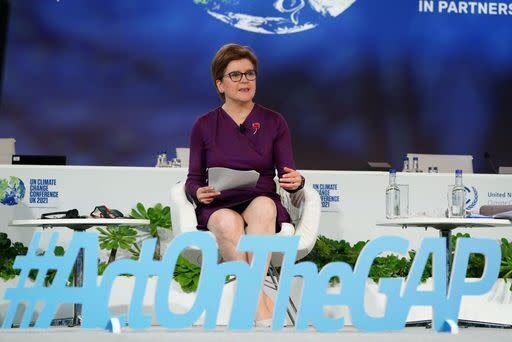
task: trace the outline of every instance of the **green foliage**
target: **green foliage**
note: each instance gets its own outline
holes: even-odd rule
[[[122,249],[129,250],[132,244],[136,242],[137,231],[131,227],[127,226],[107,226],[106,229],[98,228],[97,229],[100,233],[99,240],[100,248],[112,251],[111,252],[109,257],[108,264],[109,264],[115,260],[116,254],[118,249]]]
[[[507,241],[505,238],[501,239],[501,248],[502,256],[499,277],[505,279],[503,280],[511,279],[512,277],[512,241]],[[511,283],[510,289],[512,292],[512,285]]]
[[[148,232],[149,237],[158,239],[154,257],[155,260],[161,260],[160,241],[160,237],[158,232],[158,228],[168,229],[171,230],[172,228],[171,222],[170,207],[157,203],[154,207],[147,208],[141,203],[137,203],[136,207],[131,211],[130,216],[136,219],[145,219],[150,220],[150,226],[144,227]],[[180,285],[183,291],[188,292],[195,292],[198,286],[201,268],[193,264],[181,256],[179,256],[175,269],[173,277]],[[140,243],[134,243],[127,249],[132,255],[132,259],[138,259],[140,255],[141,247]]]
[[[137,233],[132,227],[126,226],[107,226],[106,229],[98,228],[97,229],[100,233],[99,239],[100,247],[107,250],[118,249],[128,249],[135,242]]]
[[[131,259],[136,260],[138,260],[140,256],[141,251],[141,247],[139,243],[133,243],[128,250],[132,255]]]
[[[313,249],[303,261],[311,261],[315,263],[319,269],[331,262],[336,261],[345,262],[354,268],[360,253],[368,241],[360,241],[352,245],[348,242],[344,240],[333,240],[320,235]],[[399,257],[394,255],[376,257],[370,269],[369,277],[376,281],[382,277],[406,277],[409,271],[411,265],[411,261],[404,257]],[[339,283],[338,277],[331,278],[331,285]],[[410,255],[414,257],[415,252],[411,250]]]
[[[170,213],[170,206],[163,207],[162,204],[158,203],[153,207],[146,209],[142,203],[138,203],[134,209],[132,209],[130,216],[136,219],[145,219],[150,220],[150,225],[148,226],[150,235],[153,237],[157,237],[158,233],[157,229],[158,227],[168,229],[172,228],[171,224]]]
[[[21,255],[26,255],[28,248],[21,243],[17,242],[13,244],[6,233],[0,233],[0,278],[6,280],[13,279],[19,274],[20,270],[15,270],[13,266],[16,256]]]
[[[162,204],[158,203],[153,207],[146,209],[142,203],[137,203],[136,208],[132,209],[130,216],[136,219],[146,219],[150,221],[149,226],[141,228],[148,231],[148,235],[153,238],[157,238],[157,244],[154,256],[154,260],[161,260],[160,241],[160,237],[158,232],[158,228],[168,229],[170,230],[172,229],[170,212],[170,206],[163,207]]]
[[[432,277],[432,255],[430,255],[425,265],[423,273],[421,279],[422,282],[425,282],[428,278]],[[415,250],[411,250],[408,252],[409,256],[410,265],[411,267],[413,262],[416,255],[416,251]],[[410,268],[409,266],[409,270],[410,270]]]
[[[311,252],[303,261],[313,261],[319,269],[330,262],[337,261],[345,262],[353,268],[362,249],[367,242],[361,241],[352,246],[346,241],[342,240],[340,241],[329,239],[323,236],[319,236],[315,245]],[[375,258],[369,273],[369,277],[376,281],[381,278],[386,277],[407,277],[413,262],[416,255],[416,251],[410,250],[407,257],[402,257],[392,254]],[[500,277],[512,279],[512,242],[509,243],[506,239],[502,239],[502,260],[500,273]],[[478,278],[482,276],[485,265],[485,259],[483,255],[479,254],[471,254],[470,256],[467,274],[467,278]],[[424,281],[432,276],[432,256],[430,256],[426,264],[422,277],[422,281]],[[451,244],[456,247],[457,238],[470,238],[469,234],[464,234],[460,233],[452,236]],[[331,284],[339,283],[339,279],[335,277],[331,280]]]
[[[471,254],[469,260],[468,268],[467,270],[466,277],[471,278],[480,278],[483,274],[484,269],[485,265],[485,257],[481,254]],[[457,239],[462,238],[470,238],[470,234],[466,233],[457,233],[451,237],[451,243],[455,251]],[[454,256],[452,253],[452,261]]]
[[[199,283],[201,268],[193,264],[180,255],[175,268],[174,275],[174,279],[179,283],[181,287],[184,292],[195,292]]]
[[[396,255],[392,254],[384,257],[376,257],[370,269],[369,276],[371,278],[376,282],[378,282],[378,279],[385,277],[407,277],[411,264],[409,260],[404,257],[400,257]]]
[[[12,279],[19,275],[20,270],[14,268],[14,262],[16,257],[20,255],[26,255],[28,248],[18,241],[13,244],[6,233],[0,233],[0,278],[6,280]],[[49,269],[46,275],[45,274],[44,286],[49,286],[55,277],[57,271],[54,269]],[[63,246],[56,246],[53,252],[57,256],[63,256],[65,252]],[[29,272],[29,279],[35,280],[39,271],[33,270]],[[69,281],[72,281],[71,275]],[[43,255],[44,253],[39,254]]]
[[[57,269],[49,269],[45,275],[44,284],[45,287],[49,287],[52,283],[57,273]],[[65,252],[64,248],[61,246],[56,246],[53,252],[55,256],[64,256]],[[38,273],[38,270],[31,270],[29,273],[29,277],[30,279],[35,281],[37,277]],[[72,283],[73,281],[73,273],[72,271],[68,277],[68,285]],[[46,253],[44,252],[40,253],[37,254],[39,255],[43,255]]]
[[[343,240],[339,241],[330,239],[323,236],[319,236],[313,249],[304,260],[314,262],[319,269],[328,263],[340,261],[348,263],[350,266],[354,267],[360,252],[366,243],[367,242],[361,241],[352,246],[347,241]]]
[[[319,236],[313,249],[302,261],[310,261],[316,264],[316,266],[320,269],[327,264],[331,262],[344,262],[348,264],[353,268],[354,268],[358,256],[361,251],[367,242],[363,241],[360,241],[353,246],[348,242],[344,240],[333,240],[323,236]],[[339,278],[334,276],[331,280],[331,284],[335,284],[339,283]]]
[[[108,263],[106,262],[101,262],[99,259],[98,262],[98,275],[103,275],[104,272],[108,266]]]
[[[49,269],[45,278],[45,286],[50,286],[54,279],[58,271],[54,269]],[[57,256],[64,256],[65,252],[64,248],[61,246],[56,246],[54,250],[54,255]],[[72,272],[69,276],[68,281],[70,284],[73,280],[73,276]]]

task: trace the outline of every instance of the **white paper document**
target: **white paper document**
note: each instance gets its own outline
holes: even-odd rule
[[[259,173],[253,170],[243,171],[220,167],[213,167],[208,169],[208,185],[214,187],[215,190],[220,192],[226,190],[240,188],[250,188],[255,186],[259,178]]]

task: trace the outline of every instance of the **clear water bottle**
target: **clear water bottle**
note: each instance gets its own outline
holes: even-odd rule
[[[400,217],[400,191],[398,186],[396,183],[396,169],[390,169],[389,174],[389,185],[386,189],[386,217],[389,219],[397,218]]]
[[[170,166],[173,168],[181,168],[182,164],[181,165],[181,160],[178,158],[173,158],[170,163]]]
[[[462,180],[462,170],[458,169],[455,173],[455,184],[451,191],[451,196],[450,205],[449,209],[450,217],[464,217],[465,209],[465,189]]]
[[[403,160],[403,168],[402,172],[410,172],[409,164],[409,160],[408,157],[405,157]]]
[[[161,153],[160,151],[157,155],[157,160],[155,166],[156,167],[161,167]]]
[[[413,157],[413,161],[412,172],[416,172],[415,173],[419,172],[419,166],[418,157]]]
[[[168,164],[167,155],[166,151],[162,151],[164,152],[160,152],[157,157],[157,162],[155,166],[158,167],[168,167]]]

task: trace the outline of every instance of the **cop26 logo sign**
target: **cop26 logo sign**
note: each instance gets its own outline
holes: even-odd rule
[[[0,179],[0,204],[8,206],[13,206],[19,204],[24,197],[25,197],[26,189],[24,182],[20,179],[11,175],[9,178],[4,179]]]
[[[363,331],[398,330],[404,328],[409,309],[414,305],[431,306],[433,314],[433,328],[438,331],[446,331],[457,324],[462,296],[483,294],[489,291],[497,279],[501,257],[501,249],[496,240],[463,238],[458,239],[452,269],[448,271],[444,238],[430,238],[423,240],[407,278],[380,278],[379,291],[388,297],[384,317],[373,317],[367,314],[364,307],[364,289],[373,260],[382,253],[391,252],[406,255],[409,241],[401,237],[385,236],[370,241],[361,252],[354,269],[344,262],[331,262],[320,270],[311,262],[296,262],[299,237],[259,236],[242,236],[238,246],[239,251],[253,252],[253,263],[237,261],[217,263],[218,249],[212,233],[192,232],[178,235],[170,244],[162,261],[153,260],[156,239],[144,241],[138,260],[118,260],[108,266],[99,285],[97,275],[98,235],[93,233],[74,234],[64,256],[56,256],[51,253],[37,254],[41,233],[35,233],[26,256],[17,256],[14,267],[21,270],[17,287],[6,289],[4,298],[10,303],[3,324],[3,328],[11,327],[19,303],[28,303],[20,326],[27,329],[36,302],[44,302],[43,308],[35,323],[35,328],[47,328],[59,305],[63,303],[83,303],[82,326],[86,328],[106,328],[112,319],[108,304],[113,282],[119,275],[130,274],[136,277],[128,314],[118,319],[134,329],[149,328],[152,318],[143,313],[142,306],[148,277],[156,275],[158,279],[155,295],[155,311],[159,324],[167,328],[178,329],[191,327],[204,314],[204,329],[215,329],[223,287],[227,275],[236,275],[237,286],[228,328],[235,330],[248,330],[252,328],[268,253],[277,252],[284,254],[271,329],[282,330],[293,278],[298,276],[303,278],[303,289],[296,322],[296,330],[306,330],[311,323],[318,331],[335,331],[344,328],[344,319],[324,317],[323,306],[349,306],[354,326]],[[168,306],[168,299],[172,300],[170,284],[179,255],[190,245],[202,250],[202,269],[195,302],[187,313],[173,313]],[[82,287],[67,287],[66,283],[80,248],[85,250],[85,267]],[[485,258],[485,270],[477,282],[467,282],[465,278],[470,254],[482,254]],[[418,286],[430,255],[432,258],[433,290],[419,291]],[[327,293],[328,281],[335,276],[339,277],[342,285],[340,293]],[[51,286],[45,287],[42,280],[49,269],[56,269],[57,273]],[[26,279],[31,269],[38,270],[38,276],[33,287],[25,287]],[[59,236],[55,233],[51,236],[48,250],[53,250]]]
[[[356,0],[260,0],[256,1],[250,0],[193,0],[195,4],[204,8],[208,14],[217,19],[236,28],[252,32],[266,34],[287,34],[300,32],[315,28],[321,20],[327,17],[337,17],[355,3]]]

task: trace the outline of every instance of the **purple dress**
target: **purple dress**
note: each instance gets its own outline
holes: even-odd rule
[[[198,224],[197,228],[201,230],[207,230],[207,223],[211,214],[222,208],[229,208],[241,213],[250,203],[253,199],[259,196],[267,196],[273,200],[277,208],[276,231],[280,230],[281,223],[290,221],[290,216],[282,204],[279,196],[276,192],[276,186],[274,180],[276,168],[280,178],[284,173],[284,166],[295,169],[292,153],[290,133],[286,122],[280,114],[259,105],[255,104],[252,110],[244,121],[242,130],[237,124],[221,107],[215,109],[198,118],[192,129],[191,135],[189,172],[186,183],[186,192],[197,202],[196,213]],[[198,188],[207,186],[207,171],[208,167],[224,167],[240,170],[256,170],[260,175],[257,185],[253,188],[224,190],[208,205],[201,204],[197,200],[196,193]]]

